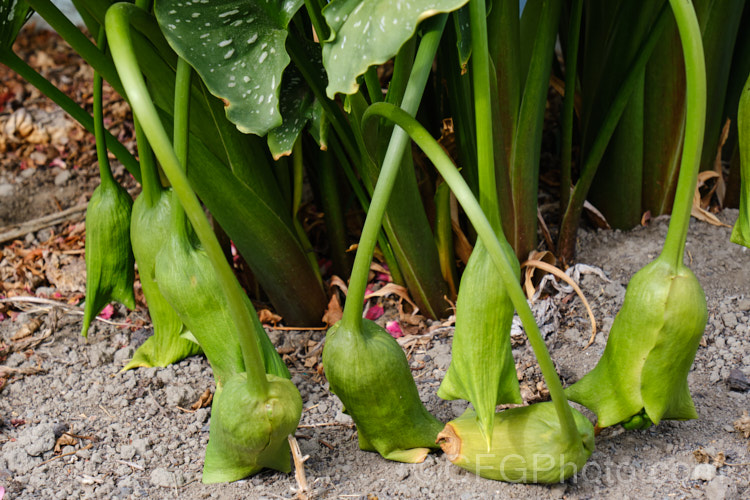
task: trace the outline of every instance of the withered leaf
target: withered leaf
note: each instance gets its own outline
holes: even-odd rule
[[[68,445],[73,446],[77,444],[78,440],[74,437],[64,432],[56,441],[54,447],[54,453],[60,453],[63,447]]]
[[[197,410],[208,406],[212,403],[213,395],[210,390],[211,389],[206,389],[201,395],[196,402],[191,405],[191,410]]]

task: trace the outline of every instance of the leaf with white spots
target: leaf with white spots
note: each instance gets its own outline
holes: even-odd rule
[[[253,133],[261,136],[282,123],[278,97],[284,71],[290,60],[285,48],[288,24],[305,0],[156,0],[155,14],[165,36],[175,51],[195,68],[211,93],[225,101],[227,117],[244,133]]]
[[[24,23],[28,20],[32,13],[28,4],[22,0],[0,0],[0,48],[5,49],[10,49],[17,35]]]
[[[313,115],[314,95],[305,82],[301,74],[294,66],[290,66],[284,74],[281,88],[280,109],[283,120],[281,125],[269,131],[267,140],[270,151],[275,160],[290,154],[297,138]]]
[[[333,98],[336,93],[353,94],[358,90],[357,77],[365,73],[369,66],[381,64],[396,55],[401,46],[413,36],[420,21],[440,13],[451,12],[466,4],[468,0],[334,0],[322,10],[331,31],[331,37],[323,44],[323,61],[329,77],[329,84],[326,91],[329,97]]]

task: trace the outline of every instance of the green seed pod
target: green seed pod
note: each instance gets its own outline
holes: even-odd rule
[[[206,450],[202,481],[208,483],[235,481],[256,473],[266,467],[288,473],[291,469],[287,436],[294,434],[300,419],[302,408],[302,401],[299,393],[290,380],[268,374],[269,393],[267,398],[260,398],[249,392],[246,373],[239,373],[226,380],[222,388],[217,388],[213,401],[209,439]]]
[[[558,415],[551,401],[505,410],[494,415],[492,446],[489,450],[484,445],[484,436],[473,410],[468,410],[459,418],[447,424],[437,437],[442,449],[452,463],[484,478],[519,483],[554,483],[563,481],[580,471],[594,450],[594,429],[590,422],[579,412],[571,408],[580,439],[567,440],[571,444],[566,444]]]
[[[624,303],[612,326],[604,353],[594,369],[565,391],[569,399],[585,406],[596,413],[598,427],[606,427],[626,421],[645,410],[645,417],[656,425],[663,419],[684,420],[698,418],[686,383],[687,377],[707,321],[707,309],[704,292],[693,272],[682,264],[676,271],[665,259],[658,258],[633,276],[627,288]]]
[[[737,122],[738,128],[738,140],[740,156],[741,192],[739,217],[733,229],[731,237],[732,242],[746,247],[750,247],[750,76],[746,83],[741,96],[738,112]]]
[[[103,181],[94,191],[89,202],[86,215],[86,295],[82,333],[86,338],[90,323],[109,302],[118,301],[130,309],[135,309],[135,300],[133,288],[134,278],[134,259],[130,239],[130,222],[132,199],[125,189],[113,179],[109,182]]]
[[[167,235],[167,241],[162,243],[163,247],[156,258],[155,279],[161,292],[199,343],[211,364],[218,387],[232,375],[245,371],[237,330],[227,306],[224,292],[206,253],[191,242],[186,233],[172,230]],[[290,374],[258,320],[247,297],[247,306],[258,327],[254,333],[264,360],[266,372],[290,379]]]
[[[169,190],[160,190],[159,197],[152,206],[143,194],[134,201],[131,220],[131,242],[138,267],[141,284],[148,306],[154,332],[135,352],[133,357],[123,370],[139,367],[166,366],[201,352],[199,345],[181,336],[186,330],[178,314],[169,304],[162,294],[155,280],[155,264],[157,256],[163,245],[163,235],[169,233],[172,205],[175,201]]]
[[[357,426],[360,449],[367,451],[378,451],[385,459],[409,463],[418,463],[424,460],[430,448],[436,448],[435,439],[443,424],[429,413],[422,404],[404,352],[396,341],[382,328],[370,320],[363,320],[360,332],[345,326],[340,321],[329,329],[323,351],[323,363],[331,391],[338,396],[343,403],[346,411],[353,419]]]
[[[451,363],[437,395],[445,400],[464,399],[470,401],[475,409],[479,424],[489,450],[491,446],[496,405],[506,403],[522,404],[510,339],[510,329],[514,312],[514,308],[506,291],[499,272],[480,240],[473,251],[463,275],[456,307],[456,324],[452,347]],[[509,260],[515,264],[514,270],[518,278],[521,270],[508,244]]]

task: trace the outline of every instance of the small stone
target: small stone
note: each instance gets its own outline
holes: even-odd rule
[[[736,316],[734,312],[728,312],[722,315],[722,320],[724,324],[727,328],[736,328],[738,324]]]
[[[434,357],[434,363],[436,367],[442,370],[447,370],[451,362],[451,358],[450,354],[440,353]]]
[[[344,413],[340,410],[338,410],[334,419],[334,421],[338,423],[351,424],[352,420],[350,416]]]
[[[744,311],[750,311],[750,299],[744,299],[739,301],[737,306],[739,310]]]
[[[716,468],[713,464],[703,463],[695,466],[691,476],[691,480],[696,480],[709,481],[713,480],[716,476]]]
[[[192,402],[192,393],[184,386],[168,386],[165,391],[167,404],[169,406],[178,406],[182,407],[189,406]]]
[[[144,456],[150,447],[148,439],[142,438],[137,439],[132,439],[132,446],[134,449],[136,454],[142,457]]]
[[[728,496],[729,491],[732,484],[731,480],[725,476],[717,476],[711,480],[705,488],[705,497],[710,500],[725,500]]]
[[[20,435],[17,442],[19,446],[23,448],[29,456],[38,456],[47,451],[52,450],[55,444],[55,437],[53,424],[40,424],[30,428]]]
[[[121,448],[120,453],[120,457],[124,460],[131,460],[135,457],[136,451],[135,447],[131,445],[123,445]]]
[[[118,367],[124,366],[132,357],[133,353],[133,347],[127,346],[117,350],[114,354],[113,359],[113,364]]]
[[[54,180],[54,184],[57,186],[63,186],[67,183],[71,176],[71,172],[67,170],[62,170],[55,176]]]
[[[744,373],[740,369],[733,368],[729,373],[729,375],[726,380],[728,388],[734,391],[745,392],[750,390],[750,383],[747,379]]]
[[[15,190],[13,184],[4,183],[0,185],[0,197],[8,197],[13,195]]]
[[[170,488],[179,487],[185,484],[185,476],[179,471],[173,473],[164,468],[159,467],[153,470],[150,476],[150,481],[152,485],[160,487]]]

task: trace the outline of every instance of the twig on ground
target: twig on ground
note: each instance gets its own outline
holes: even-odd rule
[[[28,234],[72,220],[76,218],[83,212],[85,212],[87,205],[78,205],[57,213],[48,215],[29,221],[0,229],[0,244],[5,242],[24,237]]]
[[[289,435],[288,438],[295,467],[295,477],[298,487],[295,495],[301,500],[308,500],[311,498],[304,468],[304,463],[310,456],[302,456],[298,443],[293,435]]]
[[[85,446],[77,450],[59,455],[51,458],[36,465],[35,468],[44,465],[53,461],[67,456],[74,455],[80,451],[89,449],[93,447],[93,443],[90,443]]]
[[[20,296],[16,297],[0,298],[0,303],[31,303],[48,305],[54,307],[59,307],[68,310],[71,314],[84,315],[83,309],[77,306],[54,300],[40,297],[28,296]],[[100,321],[107,324],[115,326],[134,326],[130,323],[116,322],[97,316],[96,320]]]

